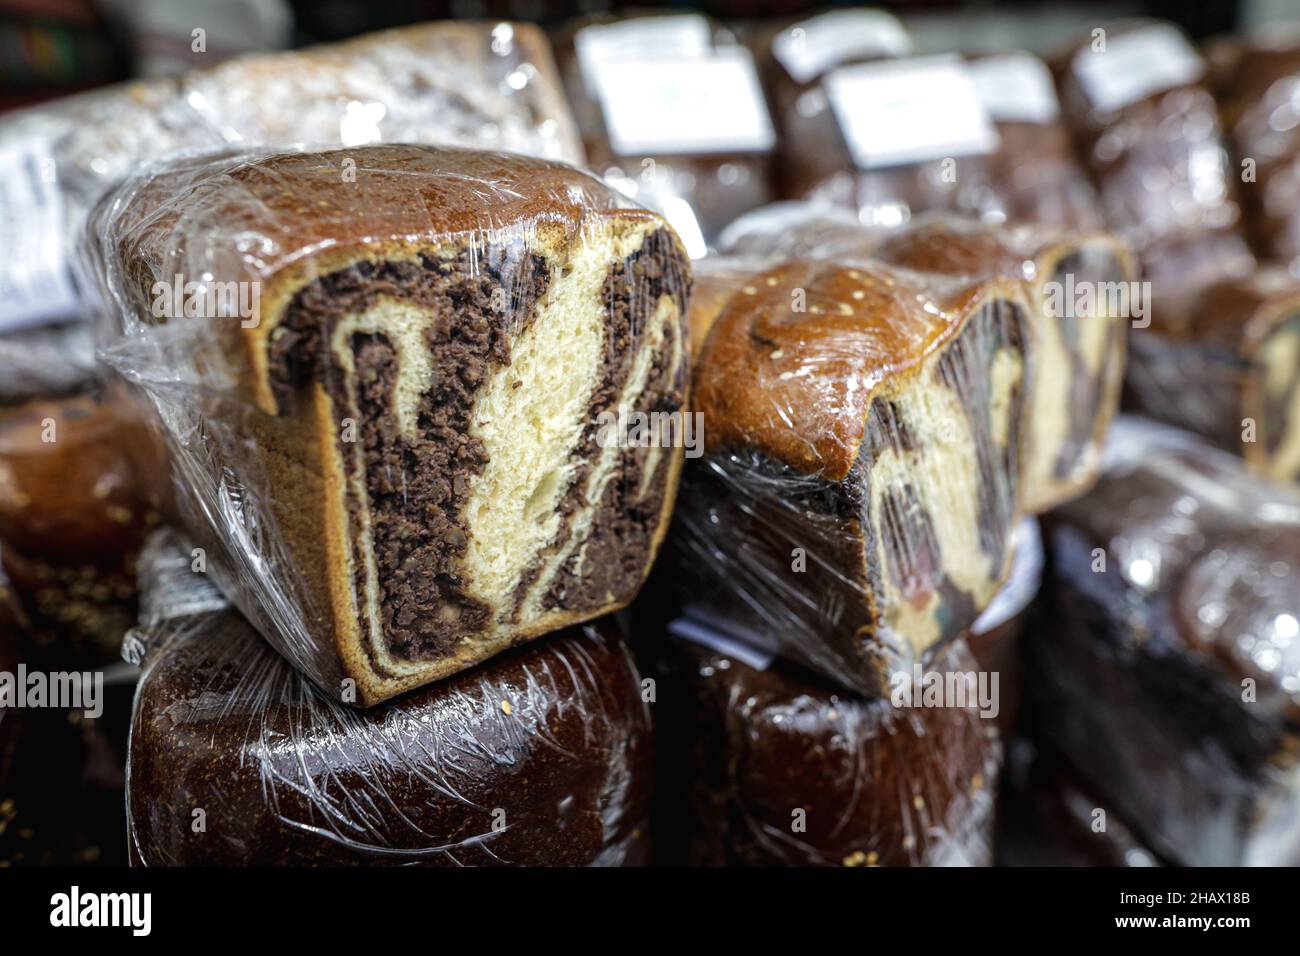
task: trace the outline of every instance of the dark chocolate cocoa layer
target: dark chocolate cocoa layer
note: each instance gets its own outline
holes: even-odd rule
[[[295,388],[309,375],[322,382],[339,409],[356,409],[355,440],[362,441],[373,553],[378,572],[383,630],[393,654],[410,659],[438,656],[489,623],[490,608],[468,595],[457,569],[469,536],[462,512],[470,482],[487,464],[486,449],[468,435],[474,396],[494,368],[510,364],[510,340],[530,324],[552,278],[543,258],[525,253],[512,257],[497,246],[491,256],[472,249],[446,260],[423,256],[419,262],[361,263],[318,280],[297,295],[272,346],[272,378],[282,390]],[[355,403],[343,370],[326,345],[340,319],[369,310],[382,297],[413,302],[431,311],[438,319],[424,331],[430,363],[437,372],[420,405],[416,438],[401,433],[392,405],[400,358],[389,339],[379,334],[356,334],[350,342],[355,362]],[[356,554],[357,592],[365,587],[366,554]],[[342,456],[352,478],[356,459],[345,442]],[[349,502],[353,527],[357,527],[361,502]]]

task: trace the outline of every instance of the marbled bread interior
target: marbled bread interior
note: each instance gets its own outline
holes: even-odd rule
[[[515,643],[617,608],[631,599],[648,569],[671,509],[682,449],[604,440],[601,424],[620,413],[672,414],[684,406],[688,369],[684,316],[690,266],[674,233],[654,214],[620,207],[604,186],[568,167],[506,155],[412,147],[370,147],[319,154],[291,153],[182,166],[137,188],[103,227],[121,272],[140,284],[124,295],[137,324],[124,337],[158,338],[165,333],[141,308],[140,290],[154,278],[204,269],[218,277],[260,283],[262,312],[257,323],[208,337],[190,361],[200,387],[179,397],[179,405],[198,408],[205,388],[232,382],[244,408],[212,429],[200,454],[239,477],[251,513],[232,515],[219,486],[206,488],[190,511],[232,564],[245,611],[329,692],[347,695],[339,681],[352,678],[365,704],[459,670]],[[173,453],[192,457],[197,450],[174,428]],[[250,556],[247,530],[255,521],[264,527]],[[246,252],[250,233],[262,244],[257,255]]]

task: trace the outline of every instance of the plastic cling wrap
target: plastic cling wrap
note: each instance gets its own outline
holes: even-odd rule
[[[0,202],[13,211],[11,232],[0,224],[0,326],[54,317],[76,316],[76,296],[69,277],[67,244],[99,197],[145,163],[172,153],[231,145],[288,145],[355,146],[377,141],[439,144],[511,151],[581,164],[583,153],[547,41],[535,26],[509,23],[440,22],[400,29],[298,51],[247,56],[185,75],[137,82],[6,116],[0,123],[0,167],[7,185]]]
[[[813,118],[821,132],[805,129],[801,135],[785,134],[783,160],[783,198],[811,200],[850,209],[866,224],[898,226],[925,212],[944,211],[1003,222],[1007,214],[984,161],[998,146],[998,136],[965,62],[953,54],[853,62],[829,70],[796,103],[796,112],[814,97],[829,105]],[[802,117],[793,125],[799,129],[806,124]]]
[[[1202,84],[1206,65],[1188,40],[1173,25],[1154,21],[1137,21],[1095,34],[1069,50],[1055,62],[1063,114],[1074,132],[1100,194],[1106,223],[1134,244],[1148,277],[1181,289],[1227,276],[1251,258],[1239,230],[1242,223],[1233,188],[1236,177],[1229,164],[1214,98]]]
[[[672,230],[652,212],[618,207],[618,194],[569,167],[517,156],[411,146],[375,146],[321,153],[264,153],[179,159],[129,182],[102,204],[94,222],[90,272],[102,278],[108,361],[145,395],[172,466],[181,517],[239,607],[279,649],[332,696],[368,704],[466,667],[521,641],[616,609],[631,599],[649,567],[670,515],[682,456],[680,426],[689,370],[684,327],[690,265]]]
[[[1234,154],[1239,166],[1254,174],[1240,187],[1250,234],[1257,251],[1263,256],[1286,264],[1295,273],[1300,273],[1300,165],[1300,44],[1294,36],[1271,42],[1243,43],[1219,90],[1221,105]]]
[[[958,217],[928,216],[900,229],[871,229],[846,216],[809,204],[781,203],[754,212],[731,225],[720,240],[723,250],[755,256],[799,256],[814,259],[854,259],[868,256],[913,270],[976,278],[1000,277],[1023,283],[1032,306],[1030,314],[1034,335],[1027,410],[1025,504],[1030,511],[1041,511],[1084,491],[1095,478],[1102,439],[1119,403],[1124,370],[1126,330],[1134,309],[1129,294],[1136,270],[1125,244],[1102,232],[1059,231],[1040,226],[997,227]]]
[[[998,135],[998,146],[982,159],[990,189],[995,194],[1007,222],[1035,222],[1056,228],[1097,229],[1104,225],[1098,196],[1076,158],[1073,141],[1061,118],[1053,78],[1045,63],[1028,53],[1014,52],[976,58],[968,65],[980,99]]]
[[[759,670],[736,657],[692,646],[681,649],[691,701],[695,753],[693,862],[700,865],[906,866],[991,864],[994,797],[1001,763],[1001,749],[994,720],[982,717],[974,695],[962,706],[902,708],[885,698],[867,699],[848,694],[778,664]],[[975,673],[976,663],[961,642],[942,653],[935,666],[943,671]]]
[[[174,538],[162,535],[152,541],[141,561],[145,619],[130,645],[144,660],[132,724],[128,770],[128,806],[132,862],[148,865],[634,865],[646,859],[650,782],[650,718],[637,671],[611,620],[568,630],[468,672],[364,712],[328,700],[268,647],[234,608],[226,607]],[[196,807],[204,810],[204,827],[194,827]]]
[[[1010,281],[967,282],[865,264],[847,265],[792,260],[773,266],[715,262],[701,273],[691,335],[703,340],[693,377],[694,409],[704,418],[704,457],[689,464],[676,537],[693,600],[732,628],[864,693],[879,692],[887,674],[969,627],[1000,585],[1010,557],[1009,536],[1019,516],[1020,429],[1026,392],[1028,309],[1021,285]]]
[[[1092,789],[1164,859],[1188,865],[1293,864],[1300,861],[1300,645],[1295,639],[1300,612],[1300,496],[1248,475],[1238,461],[1176,430],[1121,419],[1112,431],[1103,478],[1093,492],[1051,514],[1046,522],[1051,620],[1028,641],[1037,730],[1052,742]]]
[[[1266,266],[1245,279],[1220,282],[1203,289],[1187,310],[1156,312],[1160,321],[1149,328],[1132,333],[1130,373],[1126,381],[1126,408],[1194,432],[1218,447],[1242,455],[1254,469],[1281,483],[1300,481],[1300,282],[1280,269]]]
[[[58,665],[80,668],[115,659],[123,635],[135,620],[135,555],[148,529],[157,519],[145,499],[127,451],[135,432],[118,419],[115,409],[87,393],[64,398],[40,398],[0,409],[0,561],[22,603],[41,652]]]
[[[584,19],[568,27],[556,48],[592,166],[621,191],[662,214],[674,225],[693,256],[704,255],[706,244],[735,216],[772,200],[771,157],[776,138],[752,55],[726,29],[697,13],[611,18],[607,15]]]

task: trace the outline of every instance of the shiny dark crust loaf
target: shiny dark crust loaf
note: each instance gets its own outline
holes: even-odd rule
[[[1105,475],[1093,492],[1046,518],[1050,620],[1030,636],[1028,686],[1034,696],[1035,729],[1054,745],[1092,788],[1163,858],[1189,865],[1290,864],[1300,863],[1300,760],[1300,643],[1294,639],[1300,609],[1300,497],[1249,476],[1239,462],[1179,432],[1124,422],[1116,426]]]
[[[998,121],[994,125],[999,137],[999,147],[981,159],[989,184],[1009,222],[1031,222],[1062,229],[1095,230],[1104,226],[1097,196],[1077,161],[1073,141],[1068,131],[1059,123],[1042,124],[1023,122]]]
[[[611,619],[560,633],[463,674],[362,712],[329,700],[272,651],[232,608],[158,623],[138,635],[149,649],[133,716],[128,767],[130,850],[135,865],[371,865],[488,866],[636,865],[645,861],[652,766],[650,717],[637,671]],[[197,810],[203,810],[203,828],[195,828]]]
[[[581,29],[635,20],[654,20],[654,16],[613,17],[607,14],[582,18],[562,30],[556,38],[556,57],[577,119],[589,167],[647,207],[670,215],[675,226],[686,228],[670,204],[685,201],[704,240],[709,242],[730,222],[747,211],[776,199],[772,178],[772,156],[767,152],[726,152],[679,154],[657,151],[628,157],[614,151],[598,97],[593,95],[593,78],[584,75],[573,39]],[[713,23],[712,32],[714,46],[733,46],[736,41],[727,29]]]
[[[1103,805],[1081,785],[1077,775],[1057,755],[1040,750],[1025,740],[1017,740],[1007,749],[1007,766],[999,799],[997,846],[998,866],[1149,867],[1163,865],[1113,810]]]
[[[731,657],[692,646],[682,648],[694,733],[694,825],[690,856],[696,865],[912,866],[931,865],[991,865],[994,798],[1002,751],[993,719],[982,719],[975,707],[896,709],[888,699],[862,699],[777,665],[759,671]],[[960,643],[945,653],[936,667],[973,672],[976,664]]]
[[[134,433],[118,419],[114,409],[88,394],[64,399],[36,399],[0,410],[0,561],[24,607],[36,639],[50,664],[82,667],[116,659],[123,634],[135,622],[135,557],[145,534],[156,518],[147,505],[127,452]]]
[[[1158,310],[1152,328],[1133,331],[1130,348],[1131,369],[1125,384],[1125,408],[1194,432],[1215,446],[1243,456],[1253,469],[1279,482],[1300,482],[1300,283],[1280,269],[1265,266],[1245,279],[1218,282],[1202,290],[1187,310]]]
[[[1093,50],[1090,38],[1069,49],[1053,62],[1062,110],[1100,194],[1105,222],[1134,244],[1147,277],[1182,288],[1219,279],[1240,259],[1250,257],[1241,233],[1241,214],[1235,198],[1237,176],[1230,166],[1214,99],[1198,80],[1148,95],[1116,110],[1098,109],[1090,98],[1079,73],[1080,58],[1107,55]],[[1144,20],[1107,31],[1108,42],[1141,30],[1168,26]]]
[[[781,652],[863,693],[879,692],[888,673],[969,627],[1005,577],[1011,553],[1007,541],[1020,513],[1021,433],[1027,378],[1028,306],[1018,283],[921,282],[920,277],[875,266],[850,267],[796,260],[728,278],[731,296],[705,294],[714,314],[694,369],[695,405],[705,424],[705,457],[689,469],[677,539],[696,599],[782,644]]]
[[[803,204],[778,204],[740,219],[723,237],[724,251],[753,255],[798,255],[814,259],[858,259],[870,257],[909,269],[957,277],[1000,278],[1024,282],[1032,305],[1033,347],[1026,429],[1025,509],[1041,512],[1086,490],[1095,479],[1103,436],[1119,405],[1129,317],[1107,307],[1108,296],[1097,293],[1081,311],[1067,293],[1072,288],[1104,290],[1135,278],[1135,266],[1125,245],[1104,232],[1063,233],[1035,227],[1001,228],[958,217],[925,217],[902,229],[872,229]],[[697,297],[700,309],[709,307],[708,281],[704,281]]]
[[[910,50],[910,39],[896,19],[883,11],[853,11],[836,11],[821,17],[792,21],[778,28],[758,28],[745,40],[753,51],[771,101],[773,117],[779,131],[776,177],[782,198],[798,198],[836,174],[853,167],[828,96],[822,86],[823,77],[835,68],[895,57]],[[808,65],[814,72],[796,78],[783,63],[777,48],[798,36],[801,44],[817,43],[819,23],[834,20],[838,49],[834,55],[817,56]]]
[[[343,679],[355,680],[358,701],[368,705],[468,666],[521,641],[619,608],[635,595],[667,526],[682,458],[681,448],[636,446],[604,434],[604,420],[618,409],[667,416],[684,406],[689,372],[684,327],[690,265],[673,232],[651,212],[617,208],[614,193],[572,168],[503,154],[397,146],[180,163],[152,178],[126,185],[101,208],[99,253],[110,278],[108,294],[128,320],[116,346],[129,355],[156,338],[148,291],[156,278],[207,270],[219,280],[261,283],[260,321],[244,329],[234,320],[202,322],[195,350],[179,356],[198,380],[236,386],[208,403],[208,392],[199,388],[179,398],[166,434],[190,498],[188,523],[201,544],[213,547],[246,615],[329,693],[348,698]],[[239,527],[238,508],[221,504],[234,477],[257,514]],[[248,234],[279,254],[268,259],[245,252]],[[201,423],[206,443],[198,449],[186,430]]]
[[[1249,233],[1258,254],[1294,268],[1300,260],[1300,141],[1297,123],[1297,92],[1300,88],[1300,44],[1293,37],[1272,44],[1267,41],[1241,43],[1234,63],[1226,69],[1218,94],[1226,128],[1238,167],[1248,159],[1253,163],[1254,178],[1240,187]]]

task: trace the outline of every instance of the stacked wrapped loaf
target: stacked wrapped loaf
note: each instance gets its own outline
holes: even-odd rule
[[[689,367],[684,324],[690,265],[673,231],[654,213],[620,207],[617,194],[572,168],[517,156],[409,146],[180,158],[121,186],[97,210],[89,252],[101,284],[107,357],[145,400],[172,471],[180,516],[208,557],[223,588],[276,647],[331,695],[368,705],[464,668],[524,640],[616,610],[634,595],[668,526],[682,451],[606,437],[606,421],[630,410],[669,417],[684,405]],[[191,314],[157,291],[184,282]]]
[[[1300,790],[1296,758],[1300,750],[1300,668],[1295,581],[1300,560],[1300,501],[1291,490],[1251,477],[1237,460],[1180,431],[1134,420],[1115,426],[1102,480],[1090,494],[1057,510],[1045,521],[1050,619],[1028,642],[1036,728],[1159,857],[1187,865],[1295,864],[1300,858]]]

